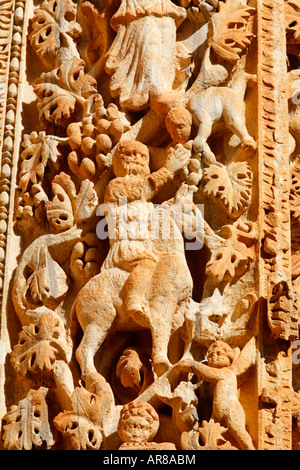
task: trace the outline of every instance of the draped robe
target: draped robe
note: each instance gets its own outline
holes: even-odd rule
[[[169,0],[122,0],[119,9],[112,17],[111,26],[118,33],[107,55],[106,68],[107,73],[111,75],[110,88],[112,96],[119,97],[120,104],[126,108],[138,111],[146,108],[149,104],[151,96],[155,97],[171,92],[175,74],[174,61],[176,50],[176,30],[186,16],[186,10],[174,4]]]

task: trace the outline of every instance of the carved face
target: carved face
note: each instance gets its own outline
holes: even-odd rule
[[[168,131],[171,137],[174,142],[183,144],[187,142],[190,136],[192,123],[192,119],[191,115],[188,110],[180,107],[173,108],[167,115],[165,122]]]
[[[147,147],[143,144],[139,142],[135,141],[124,141],[119,144],[114,154],[113,159],[113,168],[114,172],[117,177],[122,177],[128,175],[133,175],[146,176],[150,174],[149,163],[149,152]]]
[[[208,365],[215,368],[229,367],[232,362],[234,353],[232,349],[225,343],[221,341],[217,341],[211,345],[207,353]]]
[[[159,418],[154,408],[146,402],[140,402],[138,403],[131,403],[123,407],[118,427],[118,432],[123,442],[149,442],[154,438],[158,430],[159,424]]]

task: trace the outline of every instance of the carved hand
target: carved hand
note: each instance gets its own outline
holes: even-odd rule
[[[182,144],[178,144],[173,148],[175,149],[170,149],[169,153],[168,154],[165,166],[170,172],[175,174],[182,169],[188,164],[191,154],[189,150],[187,150]]]

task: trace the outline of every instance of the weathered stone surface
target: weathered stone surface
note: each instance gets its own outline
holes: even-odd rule
[[[0,382],[1,448],[8,450],[54,449],[65,450],[139,450],[166,451],[299,449],[299,404],[300,184],[300,64],[300,0],[46,0],[0,1],[0,141],[1,163],[0,206]]]

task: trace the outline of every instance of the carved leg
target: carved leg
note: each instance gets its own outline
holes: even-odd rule
[[[92,376],[99,375],[94,364],[94,357],[99,348],[107,336],[110,325],[108,326],[104,324],[103,326],[95,323],[92,323],[87,326],[85,330],[84,335],[80,344],[76,351],[76,358],[80,366],[82,377],[85,381],[88,381],[88,377]]]
[[[152,335],[152,357],[154,369],[157,375],[161,375],[171,367],[172,365],[169,360],[168,355],[168,350],[172,329],[173,318],[177,308],[177,302],[174,302],[174,298],[172,299],[167,297],[163,299],[161,297],[155,306],[151,306],[151,327],[150,327]]]
[[[151,283],[151,279],[157,264],[157,262],[151,259],[144,259],[139,262],[128,278],[125,284],[126,291],[125,308],[127,312],[136,322],[142,326],[149,327],[149,322],[147,318],[147,313],[145,319],[144,317],[147,310],[147,304]]]
[[[238,100],[232,100],[231,104],[224,107],[223,115],[224,121],[226,125],[232,132],[238,136],[244,146],[251,147],[254,151],[256,148],[256,143],[254,139],[249,135],[246,125],[244,104],[239,96]]]
[[[171,323],[168,315],[163,312],[162,308],[154,309],[150,304],[141,308],[140,311],[132,311],[130,315],[137,324],[150,329],[152,336],[152,355],[153,365],[156,373],[160,375],[171,367],[168,357],[168,347],[171,331]]]
[[[197,123],[199,126],[197,137],[195,139],[193,144],[195,152],[199,153],[204,152],[210,150],[208,144],[207,146],[207,141],[210,136],[212,132],[212,120],[209,114],[202,111],[201,116],[201,117],[196,119]]]
[[[246,426],[244,416],[244,412],[241,408],[241,406],[238,406],[238,409],[232,411],[229,415],[225,417],[225,421],[227,428],[228,426],[229,431],[232,436],[237,442],[243,450],[255,450],[252,440],[246,429]]]
[[[151,328],[153,345],[152,355],[153,365],[154,369],[158,376],[162,375],[165,372],[173,366],[168,359],[168,348],[171,332],[170,322],[167,320],[163,326],[160,322]]]

